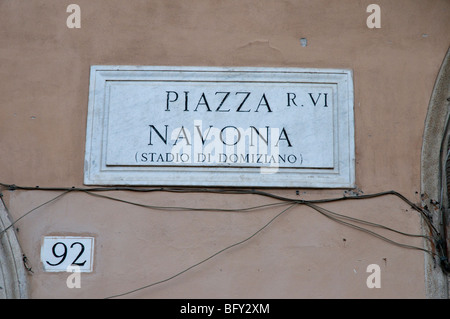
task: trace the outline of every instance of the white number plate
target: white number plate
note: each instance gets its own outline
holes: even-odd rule
[[[93,268],[94,237],[55,236],[48,236],[44,238],[41,250],[41,260],[43,264],[44,271],[49,272],[64,272],[68,271],[67,267],[72,266],[78,266],[80,272],[92,272]]]

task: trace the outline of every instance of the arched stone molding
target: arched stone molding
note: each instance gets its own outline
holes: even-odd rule
[[[444,167],[443,163],[445,159],[449,132],[447,122],[450,112],[450,48],[449,48],[439,71],[432,94],[429,105],[425,122],[421,160],[421,189],[423,205],[427,205],[432,214],[433,222],[438,229],[442,229],[440,224],[442,220],[440,212],[438,208],[440,202],[447,202],[446,194],[441,195],[441,178]],[[428,298],[448,298],[448,279],[438,264],[440,260],[434,260],[426,253],[425,260],[425,278]]]
[[[21,249],[13,226],[10,228],[0,235],[0,299],[21,299],[28,298],[27,274],[23,262],[23,254]],[[11,221],[9,219],[7,210],[2,201],[0,201],[0,231],[4,230],[11,225]]]

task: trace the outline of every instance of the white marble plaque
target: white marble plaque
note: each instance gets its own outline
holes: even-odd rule
[[[91,73],[85,163],[85,183],[89,185],[131,185],[281,187],[352,187],[354,183],[354,134],[352,73],[348,70],[277,68],[160,67],[140,66],[92,66]]]

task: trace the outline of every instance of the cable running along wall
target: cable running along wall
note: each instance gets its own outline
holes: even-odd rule
[[[269,192],[245,189],[225,189],[165,187],[150,188],[128,187],[108,187],[88,188],[66,187],[31,187],[0,183],[1,187],[10,191],[47,191],[60,192],[58,195],[26,212],[15,220],[7,227],[0,231],[0,237],[10,228],[15,226],[22,219],[46,205],[74,192],[80,192],[90,196],[155,210],[176,211],[200,211],[223,212],[245,212],[254,211],[265,208],[278,208],[282,209],[263,226],[246,238],[224,248],[198,262],[165,279],[145,285],[136,289],[108,297],[112,298],[125,295],[166,282],[181,275],[229,249],[245,243],[258,234],[276,219],[296,206],[303,205],[308,207],[331,220],[340,224],[365,233],[402,248],[422,251],[439,260],[445,272],[447,268],[447,252],[442,244],[445,239],[441,233],[433,224],[430,219],[431,214],[428,210],[413,203],[401,194],[394,190],[372,194],[358,194],[345,192],[342,197],[320,199],[312,200],[294,199],[277,195]],[[406,233],[383,225],[337,213],[325,208],[319,205],[326,203],[351,200],[362,200],[384,196],[396,196],[420,214],[424,221],[429,235]],[[268,197],[276,202],[263,205],[232,209],[216,207],[155,206],[126,200],[104,194],[113,191],[124,191],[146,193],[157,192],[180,193],[203,193],[226,194],[243,194]],[[407,245],[391,239],[367,228],[367,226],[395,233],[407,237],[420,237],[430,242],[432,250],[417,246]]]

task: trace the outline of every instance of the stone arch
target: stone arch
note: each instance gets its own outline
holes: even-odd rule
[[[7,229],[6,231],[0,234],[0,299],[21,299],[28,298],[27,274],[23,262],[23,254],[13,227],[7,228],[12,224],[8,216],[8,212],[1,199],[0,202],[0,231]]]
[[[448,206],[448,197],[447,192],[442,191],[445,182],[442,177],[445,170],[445,162],[449,142],[450,124],[449,118],[450,112],[450,48],[449,48],[439,71],[431,97],[428,108],[424,129],[421,159],[421,184],[422,204],[427,206],[431,211],[433,223],[445,235],[447,223],[442,216],[439,206]],[[447,277],[440,267],[436,265],[437,261],[425,255],[425,274],[427,294],[428,298],[449,298]]]

